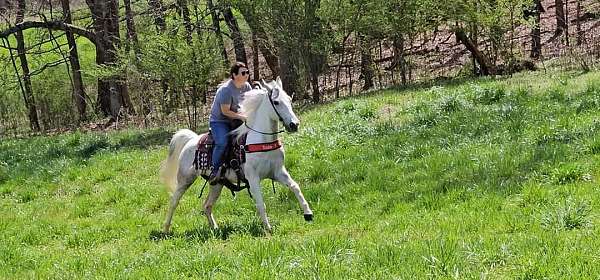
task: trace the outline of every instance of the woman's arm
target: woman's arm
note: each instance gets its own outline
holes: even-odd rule
[[[246,120],[246,116],[243,115],[235,112],[230,109],[231,104],[221,104],[220,107],[222,114],[232,119],[238,119],[244,121]]]

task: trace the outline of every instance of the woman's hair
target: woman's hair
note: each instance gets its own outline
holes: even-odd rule
[[[239,74],[239,69],[242,68],[247,68],[246,64],[242,62],[237,62],[233,64],[230,69],[230,78],[232,79],[234,78],[234,74]]]

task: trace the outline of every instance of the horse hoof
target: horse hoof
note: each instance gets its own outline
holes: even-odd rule
[[[313,219],[313,214],[304,214],[304,217],[305,221],[312,221]]]

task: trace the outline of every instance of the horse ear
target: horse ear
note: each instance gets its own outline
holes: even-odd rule
[[[279,87],[283,88],[282,83],[280,76],[279,75],[276,79],[276,81],[279,86]]]
[[[252,84],[252,88],[255,89],[263,89],[263,87],[260,82],[256,81],[253,81]]]
[[[261,79],[261,84],[263,88],[264,89],[265,89],[270,92],[273,89],[263,80],[265,79]]]

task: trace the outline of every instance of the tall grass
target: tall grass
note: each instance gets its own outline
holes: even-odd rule
[[[269,185],[263,189],[269,216],[275,228],[273,236],[264,235],[252,201],[245,192],[234,199],[225,191],[213,211],[222,229],[210,232],[198,201],[199,186],[192,187],[184,197],[175,216],[173,236],[158,235],[166,210],[168,196],[157,181],[158,164],[165,156],[170,130],[130,131],[102,134],[75,133],[49,137],[3,140],[0,145],[0,278],[236,278],[405,279],[468,279],[596,279],[600,277],[598,223],[600,160],[600,108],[594,105],[600,95],[600,72],[585,73],[528,73],[501,80],[485,79],[424,89],[392,90],[312,108],[301,113],[301,132],[284,136],[287,165],[315,212],[315,222],[306,224],[293,193],[278,185],[274,194]]]

